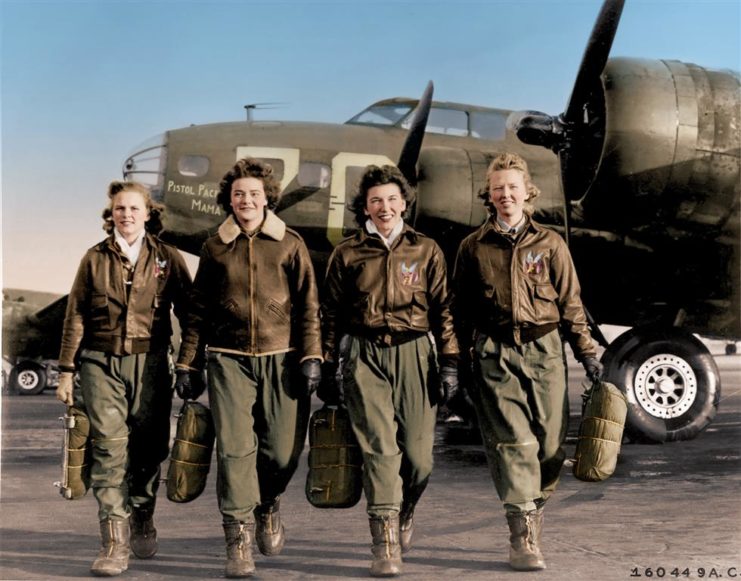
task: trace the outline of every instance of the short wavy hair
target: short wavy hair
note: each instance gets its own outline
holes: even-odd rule
[[[145,224],[145,230],[156,237],[163,229],[163,220],[165,209],[164,205],[153,201],[149,187],[141,183],[132,181],[112,181],[108,187],[107,195],[109,199],[108,205],[102,212],[103,223],[102,227],[108,234],[112,234],[115,228],[113,217],[113,202],[116,195],[126,191],[135,192],[141,194],[145,202],[146,207],[149,213],[149,219]]]
[[[408,182],[401,171],[396,166],[390,165],[379,166],[373,165],[368,165],[359,182],[356,193],[350,204],[350,208],[354,215],[357,225],[362,227],[368,219],[365,213],[368,191],[373,187],[392,183],[398,186],[402,196],[407,204],[407,208],[402,214],[403,220],[407,216],[410,206],[414,202],[415,194],[415,190]]]
[[[242,158],[224,175],[219,186],[219,193],[216,200],[227,214],[233,214],[233,210],[231,206],[231,189],[234,182],[238,179],[252,177],[262,181],[267,201],[267,205],[268,209],[272,210],[276,208],[278,204],[280,196],[280,184],[271,165],[261,160],[253,158]]]
[[[533,183],[527,163],[521,156],[515,153],[506,152],[498,155],[492,160],[488,167],[486,175],[486,186],[480,191],[478,195],[484,202],[490,213],[495,213],[494,207],[490,200],[490,194],[489,185],[492,174],[497,171],[513,169],[523,173],[527,194],[525,207],[525,211],[529,213],[533,212],[534,208],[531,202],[540,195],[540,189]]]

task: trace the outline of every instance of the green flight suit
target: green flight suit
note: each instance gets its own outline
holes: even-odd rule
[[[270,504],[284,492],[298,465],[298,460],[304,445],[308,424],[310,401],[303,378],[299,378],[294,353],[254,356],[209,352],[207,365],[209,388],[209,400],[216,430],[217,448],[217,485],[219,508],[225,522],[253,522],[253,509],[260,504]]]
[[[130,355],[114,355],[84,348],[80,355],[80,389],[78,401],[84,408],[89,416],[92,447],[91,487],[99,505],[98,520],[112,519],[119,520],[129,518],[131,507],[154,508],[160,475],[160,465],[167,457],[169,449],[172,378],[166,349]]]
[[[400,510],[402,499],[415,503],[423,493],[433,468],[433,447],[437,405],[432,401],[428,391],[429,375],[435,372],[434,354],[430,338],[425,335],[395,346],[388,346],[365,338],[351,336],[347,354],[343,354],[343,381],[345,401],[364,459],[364,490],[367,502],[367,511],[370,516],[387,516]]]
[[[499,496],[508,512],[520,512],[534,510],[542,506],[556,488],[565,454],[562,446],[565,438],[569,415],[562,342],[556,330],[523,345],[509,345],[479,333],[474,345],[476,371],[474,388],[470,393],[476,407],[492,477]]]

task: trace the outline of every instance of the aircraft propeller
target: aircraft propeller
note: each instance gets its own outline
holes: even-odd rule
[[[421,97],[415,112],[413,120],[410,126],[408,134],[400,154],[397,166],[411,185],[416,187],[418,179],[416,165],[419,157],[427,123],[429,116],[434,88],[433,82],[429,81]]]
[[[601,75],[606,65],[624,6],[624,0],[605,0],[593,28],[565,111],[556,117],[537,111],[523,111],[512,113],[508,119],[508,126],[523,143],[549,148],[558,154],[561,167],[562,180],[565,196],[571,200],[578,199],[585,193],[595,174],[599,160],[604,127],[604,114],[595,98],[601,91]]]

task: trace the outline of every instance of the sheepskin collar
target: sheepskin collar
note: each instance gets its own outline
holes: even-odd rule
[[[286,230],[286,224],[270,210],[266,210],[266,216],[258,232],[279,242],[284,238]],[[234,216],[231,213],[224,222],[219,226],[218,231],[219,236],[223,243],[228,244],[234,241],[240,234],[244,234],[244,230],[240,226]]]

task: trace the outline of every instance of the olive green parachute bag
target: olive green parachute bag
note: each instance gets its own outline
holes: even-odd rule
[[[61,494],[65,499],[72,500],[82,498],[87,492],[90,486],[90,468],[92,451],[89,436],[90,426],[88,417],[84,410],[73,406],[68,406],[65,415],[61,417],[64,428],[64,439],[62,455],[62,480],[54,483],[59,489]]]
[[[196,401],[185,401],[178,416],[176,435],[172,448],[167,476],[167,498],[171,501],[179,503],[187,503],[198,497],[205,488],[210,468],[215,436],[213,421],[209,408]]]
[[[343,406],[337,407],[326,405],[312,414],[309,424],[309,441],[310,447],[308,457],[309,469],[306,480],[305,491],[307,500],[316,508],[348,508],[358,504],[362,494],[362,471],[363,465],[362,454],[354,434],[347,409]]]
[[[574,476],[580,480],[592,482],[601,481],[610,477],[615,470],[620,450],[627,411],[627,401],[624,394],[613,384],[597,380],[582,395],[584,400],[573,469]]]

